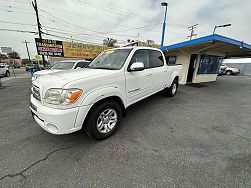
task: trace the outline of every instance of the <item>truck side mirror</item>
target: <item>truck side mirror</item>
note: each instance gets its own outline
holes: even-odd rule
[[[140,71],[144,70],[144,63],[140,62],[134,62],[131,66],[130,65],[129,72],[134,71]]]

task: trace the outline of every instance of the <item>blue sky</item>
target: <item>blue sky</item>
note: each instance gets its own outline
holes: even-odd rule
[[[112,37],[117,39],[122,45],[127,39],[142,40],[150,39],[160,43],[161,35],[161,23],[163,20],[164,8],[160,6],[161,0],[62,0],[37,0],[40,9],[40,17],[42,25],[50,28],[43,28],[43,31],[52,34],[57,35],[61,37],[72,38],[77,41],[86,41],[94,43],[102,43],[102,39],[106,37]],[[250,21],[251,13],[251,0],[169,0],[167,19],[167,26],[165,42],[166,45],[187,40],[187,35],[189,35],[188,26],[195,24],[199,24],[196,32],[198,37],[212,34],[214,26],[231,22],[232,26],[228,28],[220,28],[217,33],[223,35],[250,43],[251,39],[250,35],[251,31]],[[9,22],[29,24],[36,24],[35,16],[29,0],[0,0],[1,5],[0,12],[0,29],[12,29],[34,31],[38,29],[34,26],[11,24],[2,22]],[[31,42],[29,46],[33,58],[36,53],[34,39],[37,35],[25,33],[20,33],[0,31],[0,46],[9,46],[20,53],[23,58],[27,57],[24,44],[21,42],[27,40]],[[44,36],[44,38],[63,40],[62,38],[48,36]],[[143,26],[149,27],[134,29]],[[132,15],[128,14],[130,11]]]

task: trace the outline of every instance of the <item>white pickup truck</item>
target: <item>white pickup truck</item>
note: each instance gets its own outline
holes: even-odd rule
[[[39,77],[32,82],[32,93],[30,97],[30,108],[35,121],[45,130],[53,134],[68,134],[79,130],[83,127],[87,134],[97,139],[101,140],[109,137],[116,131],[127,107],[143,99],[162,90],[167,96],[172,97],[176,94],[180,78],[181,80],[182,65],[170,66],[166,64],[165,58],[161,50],[147,47],[124,47],[108,50],[103,52],[92,61],[87,68],[54,73]]]

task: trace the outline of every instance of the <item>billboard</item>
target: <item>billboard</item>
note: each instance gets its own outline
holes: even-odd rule
[[[64,57],[63,46],[63,45],[62,41],[52,40],[47,39],[43,39],[35,38],[35,41],[38,55],[53,56],[60,57]]]
[[[10,47],[1,47],[2,54],[3,53],[4,53],[8,54],[12,52],[12,48]]]
[[[91,59],[95,58],[98,54],[107,49],[108,49],[108,47],[99,45],[86,44],[74,42],[61,41],[45,39],[39,40],[41,39],[35,38],[36,45],[37,49],[37,53],[40,55],[52,56],[56,57],[60,57],[79,58]]]
[[[74,42],[69,42],[63,41],[64,57],[73,57],[80,58],[91,59],[95,58],[98,54],[107,49],[109,48],[105,46],[94,45],[90,44],[85,44]]]

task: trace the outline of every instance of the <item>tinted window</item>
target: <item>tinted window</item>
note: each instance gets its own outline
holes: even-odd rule
[[[152,68],[156,67],[160,67],[164,65],[164,62],[162,54],[158,51],[154,50],[150,50],[150,67]]]
[[[76,70],[77,67],[84,68],[90,63],[88,62],[78,62],[75,68]]]
[[[144,63],[145,68],[149,68],[149,57],[148,50],[137,50],[134,54],[131,60],[130,65],[135,62],[140,62]]]

